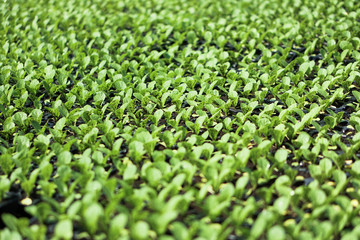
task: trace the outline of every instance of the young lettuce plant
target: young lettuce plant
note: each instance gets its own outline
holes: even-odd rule
[[[203,125],[206,121],[209,118],[205,115],[201,115],[203,116],[200,116],[196,119],[195,123],[188,121],[185,122],[186,126],[191,130],[195,132],[197,134],[199,134],[200,130],[203,126]]]
[[[179,131],[174,134],[169,131],[165,131],[160,138],[165,143],[167,148],[170,148],[174,146],[179,138],[181,137],[182,133],[183,132]]]

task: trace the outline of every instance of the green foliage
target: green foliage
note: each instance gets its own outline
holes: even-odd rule
[[[360,157],[360,48],[360,2],[355,0],[339,1],[279,1],[188,0],[62,1],[7,0],[0,3],[0,200],[1,220],[5,227],[0,230],[0,239],[283,239],[360,239],[359,217]],[[19,211],[15,215],[7,206],[15,203]]]

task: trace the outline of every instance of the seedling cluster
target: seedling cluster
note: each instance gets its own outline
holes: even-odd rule
[[[360,239],[360,1],[354,0],[221,0],[155,0],[93,1],[71,0],[8,0],[0,4],[0,239],[157,239],[164,240],[271,239]]]

